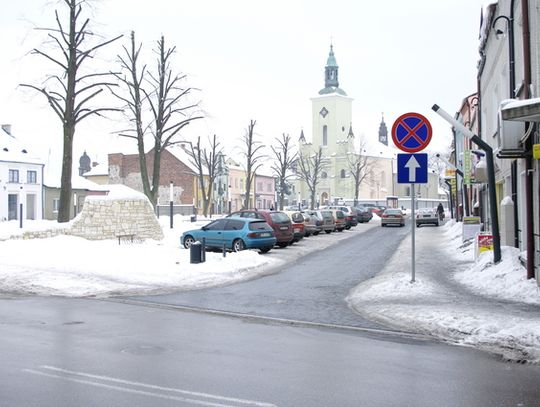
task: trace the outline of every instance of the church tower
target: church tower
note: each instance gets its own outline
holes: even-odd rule
[[[379,142],[387,146],[388,146],[388,131],[386,125],[384,121],[384,116],[383,116],[380,124],[378,136]]]
[[[339,77],[338,79],[339,68],[334,54],[333,45],[330,45],[330,49],[325,68],[324,83],[325,87],[318,92],[318,96],[311,99],[312,103],[312,141],[314,150],[318,150],[319,146],[323,148],[323,154],[329,156],[333,154],[341,153],[344,148],[348,150],[350,141],[351,148],[355,137],[350,137],[352,134],[352,98],[348,97],[345,91],[339,87]]]

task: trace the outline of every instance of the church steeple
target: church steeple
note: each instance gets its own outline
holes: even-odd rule
[[[306,142],[306,140],[304,134],[303,129],[302,127],[301,132],[299,139],[299,142],[303,144],[307,143]]]
[[[330,45],[330,50],[325,69],[325,87],[339,87],[338,74],[338,70],[339,68],[336,61],[333,50],[333,44]]]
[[[385,145],[388,146],[388,133],[386,125],[384,121],[384,116],[383,114],[381,121],[379,129],[379,142],[380,142]]]
[[[325,88],[318,92],[322,95],[325,94],[337,93],[341,95],[346,96],[346,94],[343,90],[339,88],[338,72],[339,68],[337,64],[333,49],[333,44],[331,44],[330,49],[325,68]]]

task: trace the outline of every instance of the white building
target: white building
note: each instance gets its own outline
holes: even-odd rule
[[[501,0],[488,6],[482,19],[480,47],[479,77],[480,113],[480,137],[491,145],[495,153],[496,202],[490,202],[485,191],[483,192],[484,210],[483,217],[490,227],[489,205],[496,205],[498,212],[501,244],[520,247],[527,264],[527,274],[531,278],[535,271],[538,278],[540,240],[539,203],[539,161],[532,156],[533,146],[540,143],[538,128],[540,120],[540,114],[530,114],[526,112],[539,107],[540,103],[532,100],[528,106],[519,106],[506,110],[507,99],[530,99],[540,96],[540,40],[540,15],[537,1],[528,1]],[[508,202],[514,207],[508,208]]]
[[[0,221],[26,219],[39,220],[43,218],[43,174],[44,164],[40,159],[31,156],[21,143],[11,134],[11,125],[2,125],[0,132]]]

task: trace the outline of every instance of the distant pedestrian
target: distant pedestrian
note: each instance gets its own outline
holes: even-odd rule
[[[442,204],[443,203],[439,203],[437,208],[437,212],[440,220],[442,221],[444,217],[444,208]]]

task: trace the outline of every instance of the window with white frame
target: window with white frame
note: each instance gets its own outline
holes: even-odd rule
[[[58,213],[59,205],[59,198],[54,198],[53,201],[53,213]]]
[[[37,182],[37,171],[32,170],[28,170],[27,173],[27,183],[32,184],[36,184]]]
[[[12,183],[19,183],[19,170],[13,169],[9,169],[9,182]]]

